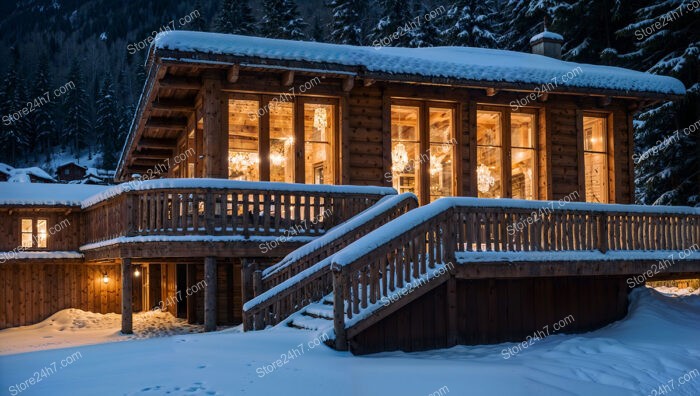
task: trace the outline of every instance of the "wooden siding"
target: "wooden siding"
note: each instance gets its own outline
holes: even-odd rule
[[[469,345],[493,344],[504,342],[521,342],[539,331],[546,332],[549,327],[549,334],[586,332],[623,318],[627,312],[627,296],[629,289],[621,277],[565,277],[557,278],[491,279],[481,280],[456,280],[456,309],[450,310],[448,298],[448,281],[442,284],[349,340],[351,351],[356,354],[365,354],[383,351],[401,350],[408,352],[450,347],[456,344]],[[570,315],[573,319],[559,332],[555,332],[552,326]],[[453,322],[456,327],[456,342],[451,342],[449,324]]]
[[[21,219],[25,218],[38,219],[48,219],[47,231],[53,228],[55,232],[47,237],[47,248],[43,249],[27,249],[28,251],[35,250],[56,250],[60,251],[65,250],[76,250],[79,245],[81,234],[81,217],[79,213],[76,209],[71,210],[67,208],[13,208],[12,211],[6,210],[0,210],[0,251],[12,251],[21,246]]]
[[[29,325],[43,320],[60,310],[74,308],[103,314],[121,312],[121,295],[120,291],[121,277],[119,265],[99,265],[32,263],[24,263],[0,264],[0,280],[2,304],[0,311],[0,328]],[[106,284],[102,283],[103,273],[107,273],[110,281]],[[135,294],[140,293],[140,289],[135,289]]]

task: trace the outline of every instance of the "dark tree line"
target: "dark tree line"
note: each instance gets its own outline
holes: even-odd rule
[[[66,74],[52,73],[49,59],[60,47],[70,31],[79,31],[86,37],[108,27],[100,36],[107,47],[98,50],[110,55],[124,48],[107,46],[113,41],[132,42],[123,38],[146,38],[153,29],[142,25],[153,25],[196,9],[201,13],[183,30],[197,30],[295,40],[310,40],[353,45],[383,45],[413,47],[448,46],[469,46],[529,52],[529,39],[545,27],[564,36],[563,59],[571,61],[618,66],[676,77],[688,87],[687,98],[677,103],[659,103],[636,116],[635,152],[639,155],[653,151],[657,154],[642,157],[636,169],[637,200],[646,204],[700,204],[700,161],[699,132],[682,138],[662,150],[654,150],[665,137],[699,120],[700,9],[678,10],[687,5],[681,0],[565,0],[457,0],[450,2],[407,0],[316,0],[304,11],[295,0],[265,0],[258,2],[243,0],[198,0],[186,5],[159,0],[153,0],[148,10],[125,9],[116,2],[107,10],[87,5],[75,16],[57,19],[56,33],[42,37],[46,51],[29,65],[19,39],[7,57],[8,66],[0,86],[2,116],[21,109],[33,98],[68,81],[75,82],[75,88],[51,103],[8,125],[1,124],[0,161],[13,164],[36,163],[48,158],[59,148],[76,156],[99,155],[104,167],[115,167],[144,79],[143,60],[147,50],[129,56],[120,52],[119,67],[110,67],[84,53],[73,54]],[[114,22],[115,18],[129,18],[126,27]],[[653,27],[656,21],[666,22],[659,28]]]

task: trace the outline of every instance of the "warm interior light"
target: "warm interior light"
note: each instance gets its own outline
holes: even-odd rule
[[[409,164],[408,153],[407,153],[405,145],[401,143],[399,143],[394,146],[392,153],[392,171],[396,173],[404,172]]]
[[[314,127],[319,130],[322,130],[326,128],[328,124],[327,121],[327,114],[326,109],[322,107],[319,107],[314,110]]]
[[[105,272],[103,275],[103,276],[102,280],[104,284],[107,284],[109,281],[109,277],[107,273]]]
[[[139,269],[137,268],[136,267],[133,273],[134,277],[139,277],[140,275],[141,274]]]
[[[477,169],[477,179],[478,190],[483,193],[487,193],[495,184],[495,178],[491,174],[491,172],[487,166],[483,164],[480,164]]]
[[[431,175],[436,175],[442,173],[443,169],[443,166],[441,160],[436,156],[431,154],[430,159],[430,171]]]

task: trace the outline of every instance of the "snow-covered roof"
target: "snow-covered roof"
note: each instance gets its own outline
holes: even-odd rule
[[[564,40],[563,36],[559,34],[552,32],[548,31],[544,31],[534,36],[530,39],[530,44],[545,38],[553,40],[557,40],[563,42]]]
[[[78,162],[74,161],[68,161],[62,163],[55,168],[61,168],[69,165],[73,165],[87,170],[88,168],[88,167],[81,165]]]
[[[3,173],[9,176],[14,168],[4,163],[0,163],[0,173]]]
[[[50,206],[55,205],[76,206],[80,206],[83,200],[108,188],[108,186],[86,185],[78,185],[47,183],[18,183],[0,182],[0,205],[27,205]]]
[[[322,69],[330,71],[329,64],[338,66],[345,73],[350,66],[358,76],[387,76],[395,75],[453,79],[468,82],[488,82],[537,86],[550,83],[579,68],[581,72],[565,84],[560,83],[557,89],[571,88],[619,91],[627,93],[647,93],[685,95],[685,86],[678,79],[614,67],[574,63],[534,54],[492,49],[461,47],[408,48],[390,47],[366,47],[273,39],[204,32],[174,31],[157,34],[154,44],[154,57],[173,56],[165,50],[268,60],[293,61],[324,64]],[[176,60],[209,63],[216,61],[205,56],[178,56]]]

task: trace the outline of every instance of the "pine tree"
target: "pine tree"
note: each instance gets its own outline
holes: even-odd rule
[[[499,33],[495,30],[497,14],[495,1],[491,0],[459,0],[451,6],[447,12],[446,18],[448,27],[444,32],[445,40],[448,45],[490,48],[497,48],[499,41]]]
[[[631,2],[615,1],[605,1],[591,2],[587,0],[578,0],[571,2],[565,2],[554,7],[552,11],[552,30],[564,36],[565,43],[562,48],[562,59],[573,61],[591,63],[612,63],[614,56],[613,48],[621,48],[625,45],[629,46],[630,40],[620,40],[615,32],[632,21],[631,16],[635,6]]]
[[[382,7],[382,17],[373,29],[371,36],[371,44],[376,47],[385,46],[409,47],[415,36],[419,25],[414,19],[411,7],[407,7],[404,0],[382,0],[380,3]]]
[[[420,23],[411,38],[410,47],[430,47],[444,45],[443,38],[443,30],[447,20],[444,18],[446,10],[444,6],[429,10],[426,5],[418,1],[414,2],[414,21],[418,20]]]
[[[617,32],[622,38],[636,39],[636,48],[628,52],[621,51],[617,59],[624,65],[657,74],[670,75],[681,80],[687,88],[686,98],[677,102],[666,102],[646,110],[635,118],[635,148],[637,164],[635,168],[637,202],[644,204],[679,205],[700,205],[700,130],[689,134],[673,132],[689,127],[700,119],[700,17],[700,9],[687,10],[687,1],[671,0],[662,3],[648,2],[634,14],[636,20]],[[662,24],[660,29],[655,27],[656,21]],[[679,7],[685,8],[681,13]]]
[[[193,19],[191,23],[188,25],[187,29],[194,31],[207,31],[206,25],[206,21],[203,15],[204,10],[202,5],[201,0],[197,0],[195,4],[195,11],[199,12],[199,16]]]
[[[260,32],[263,37],[293,40],[303,40],[307,38],[305,32],[307,25],[301,17],[298,11],[296,3],[292,0],[263,0],[263,15],[260,26]]]
[[[36,153],[41,153],[49,156],[57,138],[54,117],[54,102],[47,102],[41,106],[37,107],[33,113],[28,116],[30,127],[33,132],[34,142],[30,143],[31,147],[35,148]],[[37,98],[44,98],[47,91],[49,91],[50,83],[48,76],[49,68],[48,58],[43,54],[40,58],[36,74],[34,78],[34,85],[32,89],[32,97]]]
[[[12,62],[3,82],[2,97],[2,128],[0,131],[0,146],[11,165],[16,165],[23,150],[28,144],[26,133],[27,127],[27,120],[23,114],[22,109],[26,107],[25,95],[24,88],[18,73],[20,69],[20,54],[17,47],[11,48]],[[15,114],[19,115],[15,118]]]
[[[255,24],[252,15],[252,11],[247,0],[221,0],[218,12],[213,24],[213,31],[221,33],[245,35],[254,35],[256,32]]]
[[[112,81],[111,77],[108,73],[103,81],[98,94],[97,104],[97,118],[95,126],[97,135],[100,139],[100,147],[102,155],[102,166],[107,169],[116,167],[116,159],[119,141],[119,130],[120,126],[119,113]]]
[[[322,27],[318,16],[314,17],[314,22],[313,27],[311,33],[311,38],[313,41],[320,42],[324,42],[326,41],[326,37]]]
[[[563,2],[560,0],[508,0],[504,7],[503,15],[507,15],[507,19],[497,28],[503,32],[501,38],[500,47],[511,50],[523,52],[531,52],[529,41],[533,36],[544,31],[544,20],[551,21],[553,11],[557,5]]]
[[[76,57],[71,66],[68,78],[75,87],[67,92],[64,102],[65,111],[64,130],[67,140],[71,145],[72,151],[76,158],[80,155],[81,150],[86,147],[88,130],[89,126],[88,119],[88,111],[87,96],[85,88],[85,81],[82,72],[80,61]]]
[[[353,45],[362,45],[366,44],[367,18],[367,13],[369,6],[367,0],[332,0],[328,5],[332,10],[331,34],[330,37],[333,43]]]

